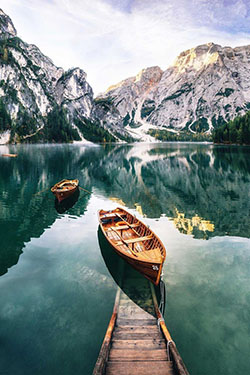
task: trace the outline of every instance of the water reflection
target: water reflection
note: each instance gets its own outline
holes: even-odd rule
[[[55,197],[55,207],[56,211],[60,214],[62,214],[69,210],[69,209],[73,207],[78,200],[80,193],[78,188],[72,195],[60,202]]]
[[[134,269],[119,256],[112,248],[109,244],[99,226],[98,231],[98,239],[101,252],[103,258],[107,268],[112,276],[116,283],[129,298],[140,307],[152,315],[154,315],[154,309],[152,301],[152,296],[151,291],[149,285],[150,282],[141,274]],[[157,296],[161,304],[161,308],[164,313],[165,305],[165,296],[164,282],[163,282],[157,286],[154,286]],[[161,295],[162,292],[164,295]]]
[[[18,158],[6,158],[0,157],[0,236],[1,240],[0,257],[0,275],[6,273],[9,268],[17,263],[25,243],[29,242],[31,238],[39,238],[46,228],[50,227],[59,215],[55,210],[54,197],[50,191],[50,187],[63,176],[71,175],[72,169],[77,176],[77,163],[82,153],[81,149],[72,149],[66,145],[61,147],[37,146],[16,146]],[[84,213],[90,196],[81,193],[81,205],[70,209],[71,213],[78,216]]]
[[[112,251],[102,249],[103,257],[113,277],[109,273],[100,255],[96,232],[98,224],[96,210],[116,205],[109,197],[114,197],[127,207],[138,211],[167,244],[167,257],[164,268],[168,294],[166,319],[171,333],[190,372],[198,375],[249,373],[249,311],[250,307],[249,292],[249,240],[241,237],[250,237],[249,216],[250,147],[215,147],[211,145],[165,144],[139,145],[112,145],[97,147],[70,145],[5,146],[4,153],[19,153],[17,158],[0,158],[0,274],[6,273],[9,268],[18,262],[18,266],[11,269],[9,273],[1,277],[1,336],[3,340],[0,370],[15,374],[62,374],[91,373],[111,315],[115,293],[115,281],[121,274],[117,266],[122,260]],[[70,176],[78,178],[80,185],[93,193],[84,195],[81,191],[77,202],[63,215],[56,211],[50,188],[56,182]],[[147,297],[139,289],[135,289],[135,279],[141,279],[136,285],[148,281],[125,263],[126,279],[130,281],[131,288],[124,286],[126,294],[143,307]],[[209,237],[209,241],[197,240]]]
[[[179,212],[176,208],[176,215],[174,218],[170,218],[174,223],[175,227],[182,233],[190,235],[193,234],[197,238],[209,239],[207,238],[209,237],[208,233],[214,232],[214,224],[209,221],[210,220],[205,220],[197,215],[194,216],[190,218],[186,218],[184,213]]]
[[[250,147],[216,147],[212,145],[182,144],[140,144],[138,145],[117,145],[97,146],[57,145],[23,145],[0,148],[5,153],[19,153],[17,158],[0,158],[0,232],[2,245],[0,255],[0,274],[6,273],[7,269],[17,262],[25,242],[29,241],[31,237],[40,237],[46,227],[50,227],[59,215],[67,210],[72,214],[78,216],[83,215],[91,195],[82,197],[82,192],[77,202],[71,208],[60,206],[57,214],[49,189],[56,181],[72,176],[79,179],[79,184],[96,195],[109,198],[114,197],[129,208],[136,208],[140,214],[152,218],[164,216],[171,218],[180,232],[204,239],[220,235],[250,237],[249,217],[250,205],[249,193],[250,169]],[[44,193],[37,194],[40,190]]]
[[[183,213],[186,219],[192,221],[194,217],[199,217],[202,221],[201,225],[193,226],[193,231],[183,231],[197,238],[207,238],[218,235],[227,235],[249,237],[250,231],[248,223],[250,206],[249,193],[249,176],[250,170],[249,159],[250,149],[242,147],[231,148],[227,147],[215,147],[211,145],[162,145],[147,145],[116,147],[107,150],[103,148],[100,153],[101,157],[92,162],[94,168],[88,169],[88,175],[93,183],[103,195],[116,197],[125,203],[128,208],[140,207],[141,213],[148,217],[155,218],[165,215],[170,218],[177,218],[177,212]]]

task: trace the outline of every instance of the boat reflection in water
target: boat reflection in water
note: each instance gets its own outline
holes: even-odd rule
[[[58,213],[61,214],[65,213],[68,210],[73,207],[78,200],[80,193],[78,187],[77,189],[72,195],[65,199],[60,202],[59,202],[57,198],[55,198],[55,208]]]
[[[111,275],[116,283],[122,290],[133,302],[146,311],[154,316],[155,314],[154,306],[152,302],[152,295],[150,286],[150,282],[140,273],[133,268],[123,259],[118,255],[110,245],[99,227],[98,230],[98,239],[101,252],[105,263]],[[162,280],[158,285],[159,286],[151,285],[154,287],[158,301],[162,314],[164,314],[165,302],[165,286]]]

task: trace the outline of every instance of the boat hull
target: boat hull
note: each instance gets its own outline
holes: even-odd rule
[[[56,197],[55,200],[55,207],[58,213],[62,214],[64,213],[71,208],[72,208],[77,201],[79,197],[80,191],[79,193],[79,189],[78,189],[68,197],[60,202],[59,201]]]
[[[122,257],[126,262],[139,272],[145,276],[143,277],[145,277],[156,285],[160,284],[159,283],[162,271],[162,264],[161,264],[154,262],[141,262],[138,260],[134,260],[129,258],[125,256],[120,252],[109,242],[118,255]]]
[[[117,254],[121,257],[130,265],[139,272],[156,285],[158,285],[161,277],[163,263],[165,259],[166,254],[165,249],[163,245],[159,239],[152,231],[136,218],[123,209],[119,209],[125,214],[123,215],[128,214],[131,222],[128,226],[130,229],[134,226],[143,226],[143,230],[147,230],[147,237],[143,236],[142,238],[138,233],[138,239],[136,236],[131,240],[124,241],[121,234],[121,241],[110,238],[108,234],[114,228],[113,224],[116,225],[126,224],[121,221],[117,223],[108,224],[108,225],[102,222],[103,212],[106,212],[102,210],[99,211],[99,221],[102,232],[108,242],[112,247]],[[157,244],[157,249],[147,249],[146,246],[142,249],[142,253],[137,252],[133,251],[133,242],[138,243],[140,242],[140,238],[145,241],[148,247],[152,246],[149,241],[152,241]],[[152,260],[148,254],[159,251],[159,255],[153,253]],[[126,249],[125,245],[128,247],[127,252],[123,250]],[[117,234],[117,228],[113,231]],[[129,232],[135,232],[137,234],[135,230],[131,231]],[[112,211],[115,212],[117,209]]]
[[[78,184],[79,186],[79,181],[77,180],[63,180],[58,183],[54,185],[51,189],[52,192],[55,196],[59,203],[68,198],[72,195],[79,189]]]
[[[53,193],[57,199],[59,203],[68,198],[75,193],[78,189],[78,187],[76,187],[70,190],[71,191],[63,192],[58,192],[60,191],[53,192]]]

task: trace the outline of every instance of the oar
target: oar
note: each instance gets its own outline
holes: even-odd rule
[[[122,221],[126,223],[126,225],[127,225],[132,229],[134,233],[136,233],[137,236],[138,234],[132,226],[123,218],[122,217],[122,216],[117,213],[114,214],[122,220]]]
[[[129,247],[129,246],[125,241],[117,230],[113,228],[112,230],[114,230],[117,234],[121,240],[128,248],[132,253],[134,256],[138,257],[138,256],[133,249]]]
[[[49,190],[51,188],[46,188],[48,189],[45,189],[34,194],[33,193],[34,196]]]
[[[91,194],[91,192],[85,189],[80,186],[79,187],[79,188],[90,194]]]

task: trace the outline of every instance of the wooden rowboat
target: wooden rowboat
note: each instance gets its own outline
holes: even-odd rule
[[[134,216],[122,208],[118,208],[109,211],[101,210],[99,212],[99,222],[103,233],[110,244],[119,255],[128,262],[131,266],[137,270],[156,285],[158,285],[161,276],[162,268],[166,255],[166,251],[164,246],[160,240],[153,232],[150,228]]]
[[[64,179],[56,184],[51,188],[51,192],[55,195],[59,202],[60,202],[70,196],[78,189],[79,181],[78,179],[68,180],[69,179]]]

